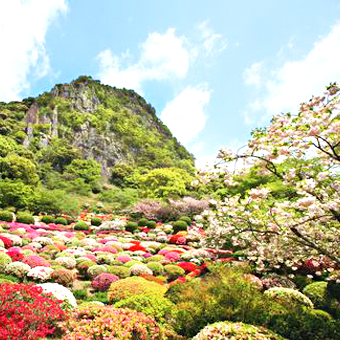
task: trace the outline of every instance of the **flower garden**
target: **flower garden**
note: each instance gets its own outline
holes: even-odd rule
[[[219,154],[220,164],[210,171],[203,171],[193,185],[197,186],[197,198],[187,197],[162,203],[158,201],[140,201],[126,215],[86,209],[76,218],[65,215],[52,216],[46,215],[33,216],[27,212],[0,210],[0,340],[60,339],[65,340],[161,339],[306,340],[340,340],[340,167],[340,88],[332,83],[323,96],[314,98],[302,105],[297,116],[287,114],[274,117],[269,128],[255,130],[244,152],[235,153],[223,148]],[[242,160],[246,165],[232,169],[226,163]]]
[[[335,272],[319,277],[315,274],[323,265],[310,259],[292,275],[277,271],[259,272],[236,251],[207,248],[201,244],[205,236],[204,226],[200,215],[190,218],[184,215],[177,221],[166,223],[151,221],[145,218],[134,221],[111,215],[94,215],[85,211],[79,220],[68,225],[41,222],[52,220],[47,216],[36,217],[35,224],[2,221],[0,232],[0,339],[41,339],[45,338],[74,339],[217,339],[219,335],[226,339],[257,339],[336,339],[340,334],[340,306],[336,280],[327,281]],[[312,276],[319,279],[313,281]]]

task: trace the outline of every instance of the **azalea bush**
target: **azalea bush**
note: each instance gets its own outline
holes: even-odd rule
[[[49,294],[44,294],[42,288],[34,285],[4,283],[0,285],[0,340],[15,340],[19,339],[26,340],[36,340],[54,332],[56,322],[66,319],[66,313],[61,307],[61,302]]]
[[[95,306],[93,305],[88,308],[76,310],[68,321],[63,324],[67,334],[61,339],[66,340],[75,340],[80,339],[84,340],[101,339],[123,339],[121,340],[136,339],[165,339],[164,333],[153,319],[142,313],[129,309],[115,308],[111,306]]]
[[[269,127],[255,130],[246,148],[242,149],[235,153],[227,149],[222,149],[218,156],[221,161],[216,167],[215,171],[202,173],[200,179],[202,183],[207,183],[223,177],[225,188],[237,188],[238,182],[234,179],[243,177],[255,166],[262,175],[268,175],[275,177],[275,182],[259,185],[241,193],[228,194],[222,202],[212,201],[210,210],[204,214],[209,224],[206,234],[206,244],[219,248],[243,249],[246,257],[257,264],[257,270],[265,270],[268,266],[276,268],[290,268],[293,272],[307,260],[312,259],[320,263],[319,270],[314,273],[322,276],[322,270],[331,269],[340,265],[339,231],[340,221],[340,178],[339,174],[340,156],[340,113],[339,87],[332,83],[321,97],[314,97],[307,103],[302,103],[298,114],[294,115],[290,113],[274,116]],[[290,189],[285,193],[277,196],[273,195],[277,185]],[[228,163],[238,161],[237,167],[231,167]],[[245,167],[240,166],[240,162],[245,162]]]

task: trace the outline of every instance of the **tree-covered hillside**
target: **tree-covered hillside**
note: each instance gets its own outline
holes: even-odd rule
[[[18,209],[51,210],[47,197],[64,197],[66,193],[87,196],[93,193],[101,195],[99,199],[112,201],[122,194],[129,197],[146,197],[183,196],[187,192],[194,173],[194,158],[172,135],[168,128],[157,118],[154,108],[133,90],[119,89],[102,84],[98,81],[86,76],[82,76],[69,84],[58,84],[50,92],[46,92],[36,98],[27,98],[20,102],[0,103],[0,206]]]

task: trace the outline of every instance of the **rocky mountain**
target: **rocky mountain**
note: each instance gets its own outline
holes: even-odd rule
[[[111,169],[121,164],[148,169],[172,167],[188,170],[194,167],[194,158],[172,135],[169,130],[156,115],[155,109],[133,90],[120,89],[102,84],[98,81],[86,76],[82,76],[68,84],[57,84],[50,92],[46,92],[36,98],[29,97],[21,102],[0,103],[0,135],[6,138],[9,144],[11,139],[20,146],[20,154],[32,159],[38,164],[50,164],[55,171],[62,171],[64,167],[71,163],[72,159],[77,158],[97,161],[101,165],[103,177],[109,177]],[[2,144],[6,144],[2,137]]]

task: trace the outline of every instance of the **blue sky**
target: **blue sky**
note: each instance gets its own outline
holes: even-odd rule
[[[177,137],[195,156],[199,166],[212,161],[221,147],[237,148],[245,144],[253,128],[268,125],[272,114],[289,111],[296,112],[299,103],[306,101],[313,95],[319,95],[330,82],[340,81],[340,3],[336,0],[260,0],[256,1],[202,0],[132,0],[126,1],[104,0],[0,0],[0,101],[17,100],[49,91],[55,83],[67,83],[81,75],[90,75],[106,84],[119,87],[133,88],[155,107],[158,115]]]

